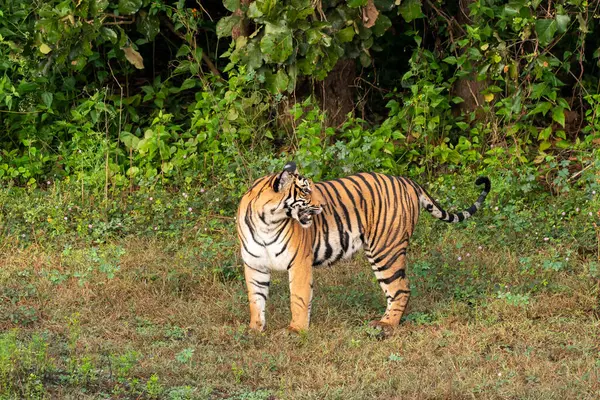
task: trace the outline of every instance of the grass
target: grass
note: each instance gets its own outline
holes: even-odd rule
[[[597,244],[593,229],[577,236],[586,220],[588,209],[567,218],[551,219],[548,213],[560,214],[573,200],[556,199],[540,208],[509,206],[494,211],[494,198],[488,210],[465,225],[450,227],[423,215],[411,248],[408,267],[414,293],[402,324],[383,340],[366,323],[380,316],[385,308],[384,298],[363,256],[316,272],[312,323],[309,331],[296,336],[284,330],[290,320],[287,275],[274,274],[267,312],[268,329],[263,335],[247,332],[248,311],[244,285],[236,256],[233,223],[225,222],[211,232],[211,222],[200,222],[183,234],[112,237],[103,243],[76,241],[65,243],[56,238],[24,244],[14,237],[6,236],[0,245],[0,398],[283,399],[461,399],[465,398],[508,399],[592,399],[600,397],[600,301]]]

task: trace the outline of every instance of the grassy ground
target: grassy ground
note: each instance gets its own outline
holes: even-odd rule
[[[404,323],[383,341],[366,323],[381,316],[386,304],[364,257],[316,271],[312,328],[302,335],[290,335],[285,329],[290,320],[286,274],[275,275],[268,305],[268,330],[262,335],[247,333],[248,310],[240,269],[218,268],[237,264],[224,249],[234,244],[233,222],[225,220],[221,229],[207,236],[195,235],[115,238],[101,244],[48,242],[25,245],[8,236],[0,244],[0,398],[8,398],[323,399],[458,399],[467,398],[512,399],[591,399],[600,398],[600,343],[599,298],[596,243],[593,231],[576,236],[589,210],[570,210],[564,201],[543,206],[560,216],[562,208],[575,215],[554,221],[540,211],[518,206],[495,209],[493,199],[486,213],[461,226],[448,226],[423,215],[411,248],[409,273],[414,291]],[[205,232],[201,223],[192,232]]]

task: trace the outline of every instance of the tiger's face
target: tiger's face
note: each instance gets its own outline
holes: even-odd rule
[[[313,183],[310,179],[298,174],[295,163],[291,162],[285,166],[283,171],[279,174],[274,183],[274,190],[278,195],[282,196],[282,206],[287,216],[298,221],[303,228],[307,228],[311,226],[313,221],[313,216],[321,213],[322,209],[318,194],[313,191]]]

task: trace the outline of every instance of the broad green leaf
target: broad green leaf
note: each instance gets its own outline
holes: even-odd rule
[[[571,107],[570,106],[565,99],[561,97],[560,99],[559,97],[557,101],[560,106],[566,109],[569,109],[570,111]]]
[[[566,33],[570,19],[569,15],[565,14],[558,14],[560,15],[556,15],[556,20],[558,33],[563,34],[561,33]]]
[[[227,120],[231,121],[235,121],[239,116],[239,114],[235,107],[231,107],[228,111],[226,116]]]
[[[287,91],[291,92],[295,89],[296,85],[297,77],[298,73],[298,69],[296,65],[292,65],[288,67],[288,73],[289,81]]]
[[[552,109],[552,119],[558,123],[564,128],[565,124],[565,121],[564,108],[559,106],[557,106]]]
[[[269,16],[274,9],[276,4],[276,0],[256,0],[257,8],[260,12],[267,16]]]
[[[540,143],[539,148],[540,151],[544,151],[551,147],[551,143],[547,141],[544,141]]]
[[[287,88],[289,81],[289,79],[286,73],[283,69],[279,69],[276,74],[275,77],[275,86],[278,92],[284,92]]]
[[[538,140],[545,141],[547,141],[549,138],[552,132],[552,128],[551,127],[547,127],[541,131],[540,132],[538,136]]]
[[[319,29],[315,28],[311,28],[305,32],[307,44],[313,45],[319,43],[319,42],[323,36],[323,34]]]
[[[176,58],[185,57],[189,55],[191,51],[191,50],[188,44],[183,44],[179,49],[176,55]]]
[[[263,59],[260,47],[257,42],[252,42],[247,45],[244,49],[246,53],[248,62],[247,60],[246,66],[250,68],[255,70],[261,67],[263,62]]]
[[[48,109],[50,109],[53,101],[53,94],[49,92],[43,92],[41,96],[44,103]]]
[[[348,0],[347,5],[352,8],[356,8],[364,6],[367,4],[367,0]]]
[[[109,1],[107,0],[91,0],[90,3],[90,7],[91,15],[93,16],[97,16],[97,15],[105,10],[109,3]]]
[[[521,7],[519,6],[521,5],[517,5],[510,3],[506,5],[505,5],[503,9],[503,14],[507,16],[513,17],[517,15],[519,12]]]
[[[421,9],[421,0],[403,0],[399,7],[399,12],[405,20],[406,22],[410,22],[418,18],[424,17]]]
[[[355,34],[354,28],[353,26],[349,26],[339,31],[336,36],[341,43],[351,42]]]
[[[216,25],[216,33],[219,38],[231,36],[233,28],[241,21],[241,17],[236,15],[232,15],[221,18]]]
[[[529,115],[533,115],[538,113],[542,113],[545,116],[550,109],[552,108],[552,104],[549,102],[542,101],[544,102],[539,102],[535,107],[529,114]]]
[[[260,42],[260,48],[266,61],[268,62],[283,63],[291,55],[293,50],[292,31],[285,26],[272,24],[273,23],[266,23],[264,35]]]
[[[144,11],[140,11],[139,14],[140,18],[138,18],[137,27],[138,32],[144,35],[148,41],[153,41],[156,36],[160,30],[160,25],[159,18],[155,15],[151,15]]]
[[[167,160],[169,159],[171,154],[169,148],[165,142],[161,140],[158,141],[159,152],[162,160]]]
[[[444,57],[443,62],[444,62],[451,65],[455,65],[457,62],[457,60],[455,56],[450,56],[445,58]]]
[[[363,51],[363,52],[360,53],[359,59],[363,67],[367,67],[371,65],[371,58],[369,54]]]
[[[392,25],[391,21],[386,15],[382,14],[380,14],[375,24],[372,29],[373,33],[377,36],[382,36]]]
[[[113,44],[117,42],[118,38],[118,36],[116,32],[112,29],[107,27],[102,27],[101,30],[101,34],[104,39],[109,41]]]
[[[143,69],[144,67],[143,63],[143,59],[139,52],[138,52],[134,49],[131,47],[126,47],[122,49],[124,53],[127,60],[138,69]]]
[[[540,44],[545,46],[551,42],[557,30],[557,24],[556,20],[552,19],[538,19],[535,24],[535,28]]]
[[[190,89],[195,87],[197,82],[196,79],[191,78],[187,78],[182,84],[180,88],[180,90],[185,90]]]
[[[233,12],[237,10],[240,6],[240,0],[223,0],[223,4],[228,11]]]
[[[247,13],[248,18],[255,19],[260,17],[264,15],[262,11],[258,9],[257,3],[258,2],[254,1],[249,6]]]
[[[46,54],[50,53],[53,50],[46,44],[44,43],[40,45],[39,49],[41,53]]]
[[[128,149],[137,149],[140,139],[131,133],[127,132],[123,131],[125,132],[121,132],[120,139],[125,145]]]
[[[120,15],[131,15],[137,12],[142,6],[143,1],[141,0],[119,0],[118,6],[118,10]]]

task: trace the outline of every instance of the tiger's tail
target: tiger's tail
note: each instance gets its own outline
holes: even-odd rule
[[[461,212],[455,213],[450,213],[446,211],[420,186],[421,191],[419,194],[419,202],[422,207],[429,212],[432,216],[445,222],[454,223],[461,222],[469,218],[478,211],[491,189],[491,183],[488,177],[478,177],[475,182],[476,185],[484,185],[484,188],[476,201],[467,209]]]

